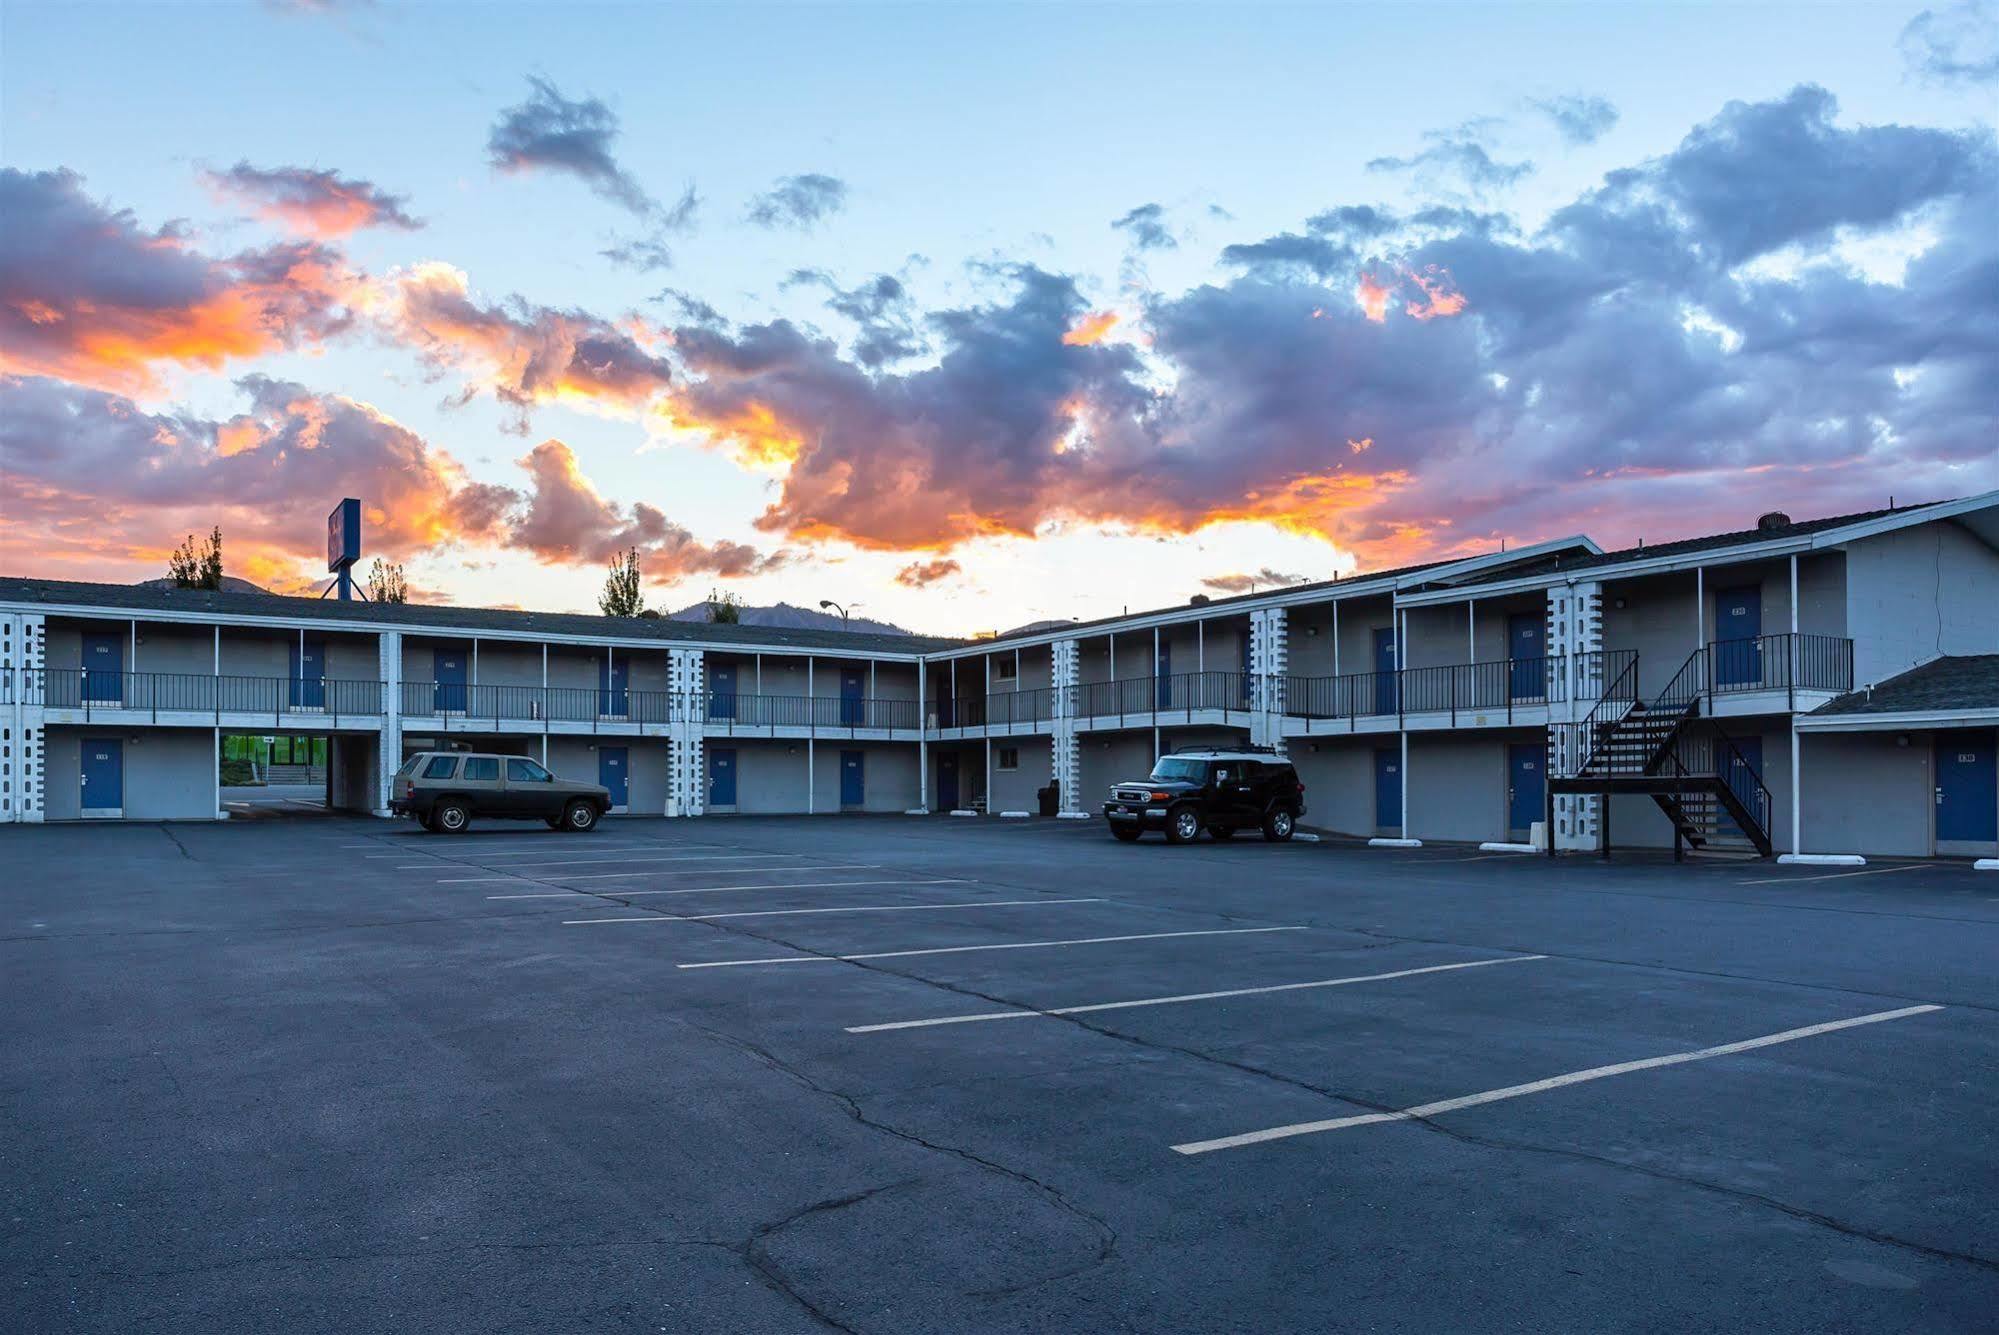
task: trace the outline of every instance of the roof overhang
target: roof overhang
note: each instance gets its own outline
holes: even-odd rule
[[[1815,714],[1798,716],[1795,721],[1799,733],[1890,732],[1960,728],[1977,728],[1999,726],[1999,706],[1932,710],[1821,715]]]
[[[1489,582],[1468,590],[1438,590],[1397,597],[1398,606],[1412,606],[1505,596],[1571,584],[1592,583],[1762,561],[1836,548],[1858,540],[1931,522],[1952,520],[1999,549],[1999,490],[1951,501],[1941,502],[1817,532],[1772,540],[1657,557],[1635,557],[1629,561],[1565,571],[1553,570],[1511,580]]]

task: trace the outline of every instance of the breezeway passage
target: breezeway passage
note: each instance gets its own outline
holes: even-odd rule
[[[563,1326],[575,1300],[722,1326],[809,1327],[821,1312],[849,1329],[1323,1328],[1327,1311],[1359,1326],[1477,1327],[1494,1291],[1550,1293],[1594,1329],[1629,1325],[1659,1264],[1704,1277],[1674,1318],[1689,1327],[1976,1329],[1999,1294],[1991,1182],[1995,899],[1967,869],[1933,866],[1890,877],[1745,886],[1737,865],[1671,869],[1293,845],[1117,846],[1089,823],[801,819],[617,824],[613,881],[565,836],[477,835],[358,867],[354,853],[413,842],[370,826],[91,830],[108,886],[85,897],[54,890],[70,831],[37,831],[14,860],[33,879],[0,890],[0,997],[36,1039],[3,1052],[20,1076],[28,1206],[86,1183],[101,1200],[203,1201],[204,1231],[179,1232],[109,1210],[70,1213],[65,1248],[25,1248],[0,1265],[27,1304],[88,1293],[108,1324],[174,1300],[156,1274],[202,1267],[216,1301],[251,1309],[264,1271],[325,1255],[356,1304],[423,1324],[433,1290],[490,1319]],[[144,1063],[70,991],[82,981],[144,1028]],[[281,1171],[251,1194],[240,1158],[208,1147],[248,1135]],[[1452,1135],[1302,1134],[1434,1117]],[[274,1250],[261,1223],[275,1207],[300,1237]],[[393,1276],[345,1239],[366,1220]],[[89,1070],[134,1083],[112,1114]],[[184,1147],[165,1159],[138,1148],[164,1134]],[[274,893],[274,860],[297,885]]]

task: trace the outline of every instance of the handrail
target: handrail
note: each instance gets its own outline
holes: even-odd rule
[[[1575,735],[1588,742],[1589,748],[1575,767],[1577,775],[1587,772],[1598,751],[1614,728],[1617,719],[1598,720],[1606,707],[1616,703],[1634,704],[1636,700],[1636,685],[1639,660],[1635,652],[1607,687],[1590,713],[1577,728]],[[1552,745],[1554,732],[1551,728],[1550,739]]]
[[[27,674],[25,702],[52,709],[82,711],[87,722],[103,713],[146,713],[156,722],[160,714],[205,714],[218,719],[223,714],[269,715],[275,720],[304,716],[336,722],[346,716],[380,717],[383,712],[383,684],[379,681],[318,677],[110,671],[103,669],[42,667]]]

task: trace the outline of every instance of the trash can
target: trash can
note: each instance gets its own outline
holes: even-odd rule
[[[1038,790],[1039,814],[1044,817],[1055,817],[1059,810],[1059,784],[1051,780],[1050,784]]]

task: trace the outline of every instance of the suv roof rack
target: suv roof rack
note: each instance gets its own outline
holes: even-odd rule
[[[1165,754],[1172,755],[1224,754],[1267,755],[1279,755],[1278,749],[1273,746],[1247,744],[1228,746],[1206,744],[1175,747]]]

